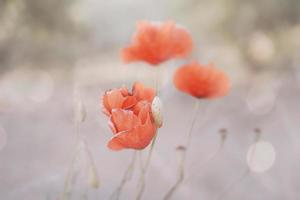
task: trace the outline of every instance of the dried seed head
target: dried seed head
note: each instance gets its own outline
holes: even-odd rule
[[[220,133],[225,134],[227,133],[227,129],[225,128],[221,128],[219,131]]]
[[[223,128],[219,130],[220,136],[221,134],[221,139],[224,141],[227,137],[227,129],[225,128]]]
[[[261,133],[261,129],[259,128],[255,128],[254,131],[256,133]]]
[[[261,134],[262,133],[260,128],[255,128],[254,131],[255,135],[255,139],[254,139],[256,142],[260,140]]]
[[[162,103],[159,97],[157,96],[153,99],[151,107],[152,115],[154,119],[156,125],[160,128],[162,126],[163,122],[162,107]]]
[[[185,151],[186,149],[186,147],[182,145],[180,145],[176,147],[176,150],[181,151]]]

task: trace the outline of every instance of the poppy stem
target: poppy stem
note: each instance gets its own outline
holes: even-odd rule
[[[224,135],[221,135],[221,138],[220,143],[218,148],[205,163],[204,163],[200,166],[203,167],[207,164],[215,159],[221,151],[223,149],[226,139],[227,136],[224,137]]]
[[[115,191],[114,191],[110,197],[110,200],[118,200],[121,194],[123,188],[128,181],[131,180],[133,171],[134,170],[134,166],[136,159],[137,151],[134,151],[134,153],[132,157],[131,161],[128,166],[119,185]]]
[[[220,194],[216,199],[216,200],[220,200],[224,198],[227,193],[237,184],[244,180],[251,172],[251,168],[250,170],[249,165],[247,165],[247,169],[235,180],[228,185]],[[254,147],[252,152],[251,153],[249,160],[249,164],[251,165],[254,156],[256,151],[257,146],[257,142],[259,141],[261,137],[261,133],[260,131],[256,131],[255,133],[254,142]]]
[[[215,159],[219,154],[223,148],[225,144],[225,142],[227,138],[227,131],[221,130],[220,133],[220,140],[219,147],[217,149],[211,156],[208,160],[201,165],[201,167],[203,167],[207,164]]]
[[[149,152],[146,159],[145,165],[142,166],[141,173],[138,184],[138,191],[137,195],[136,200],[140,200],[141,199],[145,189],[145,178],[148,168],[150,164],[151,159],[153,152],[154,147],[156,142],[157,134],[157,130],[156,133],[154,137],[150,147]]]
[[[191,142],[193,129],[198,115],[200,108],[199,110],[200,106],[200,102],[197,98],[194,106],[194,114],[192,118],[191,126],[189,131],[186,145],[186,149],[188,149],[188,146],[189,148]]]
[[[178,188],[184,179],[185,173],[185,162],[188,148],[189,148],[191,142],[193,129],[198,115],[200,105],[199,100],[196,100],[194,110],[194,114],[192,118],[191,126],[188,133],[187,142],[185,148],[182,153],[181,159],[179,165],[178,176],[176,181],[174,185],[172,186],[164,197],[164,200],[169,200]]]
[[[210,157],[199,166],[197,167],[197,171],[203,171],[203,167],[204,168],[211,162],[217,158],[224,146],[227,138],[227,132],[220,132],[220,140],[217,150],[209,156]],[[190,176],[188,177],[187,178],[187,179],[191,177]],[[193,176],[195,176],[194,173]]]
[[[75,123],[75,127],[76,141],[77,145],[76,146],[76,150],[73,158],[72,159],[70,164],[69,167],[66,178],[65,179],[64,189],[61,198],[62,200],[66,200],[70,199],[71,193],[71,184],[74,173],[74,166],[77,159],[78,159],[79,153],[81,150],[79,143],[79,124],[77,123]]]
[[[84,122],[85,120],[86,115],[86,111],[81,99],[80,94],[77,88],[76,88],[74,94],[75,103],[74,108],[74,125],[76,141],[75,140],[76,147],[75,151],[74,156],[71,161],[65,180],[64,188],[63,192],[61,196],[61,199],[65,200],[70,199],[72,192],[71,192],[73,184],[74,172],[74,170],[75,164],[78,159],[81,152],[84,151],[86,156],[86,160],[88,164],[89,169],[88,173],[90,184],[91,187],[98,188],[99,184],[98,176],[97,173],[94,161],[91,153],[85,140],[81,134],[79,128],[80,128],[80,124]]]
[[[160,82],[161,78],[160,73],[161,75],[161,71],[160,67],[156,67],[154,77],[155,91],[156,89],[156,96],[159,96],[160,92],[159,90],[160,86]]]
[[[97,188],[99,187],[99,180],[96,165],[95,167],[95,162],[93,158],[92,154],[85,139],[83,138],[81,139],[83,144],[86,155],[86,159],[88,163],[88,175],[90,187]]]
[[[157,136],[157,130],[155,134],[155,135],[151,144],[148,156],[147,157],[144,169],[147,170],[149,166],[153,152],[154,147],[156,142]]]
[[[159,96],[159,68],[158,66],[155,70],[155,85],[156,95]]]
[[[138,190],[136,200],[140,200],[142,198],[145,188],[145,178],[148,168],[150,164],[153,152],[154,147],[156,142],[158,130],[157,129],[153,139],[146,159],[145,165],[143,165],[142,158],[141,156],[141,173],[139,179],[138,186]],[[159,96],[159,68],[158,66],[155,70],[155,84],[156,96]]]

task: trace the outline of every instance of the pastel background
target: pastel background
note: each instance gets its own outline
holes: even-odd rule
[[[121,0],[0,0],[0,199],[11,200],[57,200],[62,192],[68,168],[76,149],[74,126],[74,104],[77,100],[74,91],[79,92],[87,112],[86,121],[80,125],[80,132],[86,140],[96,166],[100,182],[98,190],[89,186],[85,171],[85,154],[76,163],[76,177],[73,199],[107,199],[118,184],[132,156],[132,151],[111,152],[105,145],[111,136],[106,117],[101,113],[100,100],[104,90],[122,85],[129,86],[137,80],[153,87],[155,73],[148,65],[141,63],[126,65],[121,62],[118,50],[129,43],[137,21],[143,19],[157,21],[172,20],[189,30],[195,42],[193,57],[204,63],[212,62],[231,76],[232,88],[229,95],[217,100],[200,102],[202,112],[198,115],[186,167],[187,175],[181,187],[174,195],[174,200],[190,199],[225,200],[298,200],[300,196],[300,159],[300,138],[299,134],[300,104],[300,0],[254,0],[250,1],[228,0]],[[175,181],[180,152],[175,149],[185,141],[193,110],[193,99],[177,91],[172,84],[172,75],[175,69],[185,63],[184,59],[164,63],[160,69],[161,98],[164,104],[164,125],[160,131],[147,177],[146,190],[143,199],[161,199]],[[121,199],[134,199],[139,169],[138,162],[132,179],[124,189]],[[255,138],[255,129],[262,133],[256,148],[253,161],[249,161]],[[225,128],[228,134],[224,145],[218,152],[220,141],[220,130]]]

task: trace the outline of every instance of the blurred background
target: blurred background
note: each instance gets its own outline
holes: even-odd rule
[[[300,137],[298,132],[300,115],[300,0],[254,0],[250,1],[228,0],[140,0],[0,0],[0,198],[7,200],[57,200],[61,195],[70,164],[76,150],[76,140],[74,124],[74,102],[80,102],[80,108],[86,111],[86,120],[80,124],[79,131],[85,140],[97,171],[100,187],[96,188],[89,184],[89,176],[86,172],[88,156],[84,154],[76,160],[74,170],[77,176],[73,178],[71,199],[107,199],[119,183],[133,155],[132,151],[113,152],[107,149],[106,143],[111,136],[106,117],[101,113],[100,99],[105,90],[122,85],[130,86],[134,81],[139,80],[151,86],[155,83],[154,69],[143,63],[126,65],[121,62],[119,50],[129,43],[137,21],[143,19],[157,21],[172,20],[188,29],[194,39],[195,47],[192,57],[203,63],[213,63],[229,74],[232,82],[231,94],[222,99],[201,103],[203,111],[198,117],[187,159],[186,178],[174,195],[173,199],[282,200],[296,200],[300,198],[300,176],[298,172],[300,165]],[[176,91],[172,84],[172,75],[175,69],[187,61],[177,60],[164,63],[160,68],[161,97],[164,104],[165,123],[160,131],[147,177],[144,199],[161,199],[175,181],[180,153],[175,149],[185,141],[193,110],[194,99]],[[120,199],[134,199],[139,169],[137,163],[132,178],[124,188]],[[227,129],[227,136],[224,146],[220,149],[220,129]],[[253,160],[248,158],[256,144]],[[260,131],[260,139],[256,140],[256,133]]]

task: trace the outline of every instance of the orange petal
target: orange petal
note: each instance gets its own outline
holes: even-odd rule
[[[122,57],[124,62],[143,61],[153,65],[159,64],[169,59],[176,58],[182,58],[187,56],[192,50],[193,44],[190,34],[183,28],[176,26],[174,22],[170,21],[165,22],[161,23],[153,23],[146,21],[141,21],[137,23],[137,30],[132,39],[132,43],[129,47],[122,49]]]
[[[104,94],[102,98],[102,100],[103,110],[102,108],[103,113],[107,115],[108,117],[110,114],[110,110],[111,110],[110,106],[108,102],[108,98],[106,94]]]
[[[138,116],[140,112],[143,108],[143,107],[147,106],[145,105],[150,103],[146,101],[140,101],[135,105],[134,106],[132,109],[132,110],[134,113],[134,114]]]
[[[127,88],[123,86],[124,87],[122,87],[119,89],[122,95],[125,97],[129,95],[129,93]]]
[[[111,119],[110,119],[115,128],[116,132],[118,132],[127,131],[132,129],[136,126],[140,124],[140,120],[138,118],[132,111],[120,109],[113,109],[112,112]]]
[[[135,104],[136,106],[137,101],[136,97],[132,96],[127,96],[126,100],[124,101],[122,107],[123,109],[127,109],[132,108]]]
[[[137,82],[135,82],[133,86],[132,92],[133,90],[133,94],[137,99],[138,101],[145,100],[151,103],[155,96],[156,92],[153,88],[149,88],[143,87],[145,86],[141,83]]]
[[[123,102],[124,102],[126,98],[124,97],[119,89],[116,89],[105,92],[105,93],[103,97],[103,103],[104,111],[106,114],[111,113],[111,110],[114,109],[118,108],[122,108]]]
[[[144,103],[141,102],[138,114],[138,118],[139,118],[142,124],[146,123],[146,121],[148,118],[149,114],[151,111],[151,107],[150,103],[144,101]],[[150,120],[151,118],[153,116],[150,116]]]
[[[124,145],[121,144],[118,140],[114,139],[113,139],[109,141],[107,146],[112,150],[116,151],[121,150],[125,148]]]
[[[117,133],[116,127],[115,126],[111,120],[109,120],[108,123],[108,125],[112,132],[115,134]]]
[[[136,127],[129,131],[120,132],[120,133],[115,135],[108,143],[108,147],[113,150],[120,150],[126,148],[139,149],[143,149],[148,146],[151,141],[156,133],[156,129],[155,125],[151,122],[149,114],[145,123],[145,124]]]
[[[181,67],[175,72],[174,79],[174,83],[177,89],[198,98],[214,98],[223,96],[227,94],[230,88],[230,84],[228,76],[223,72],[212,66],[203,66],[195,62],[185,65]]]

